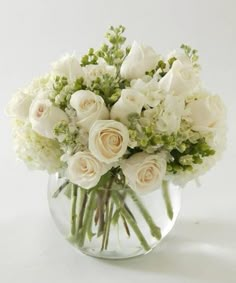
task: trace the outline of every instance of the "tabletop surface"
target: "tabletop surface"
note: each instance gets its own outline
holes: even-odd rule
[[[236,115],[235,75],[236,25],[235,10],[236,4],[234,0],[217,1],[189,0],[170,1],[150,0],[141,1],[111,0],[89,1],[24,0],[18,1],[9,0],[0,2],[0,32],[1,36],[0,47],[0,144],[1,148],[0,175],[0,282],[5,283],[23,282],[28,283],[119,282],[124,283],[128,282],[195,283],[236,283],[236,194],[235,175],[236,153],[236,131],[235,127]],[[44,172],[29,171],[22,162],[17,162],[12,148],[9,119],[4,115],[3,110],[12,93],[29,82],[33,77],[42,74],[49,69],[49,63],[55,60],[66,52],[78,51],[82,55],[90,46],[98,46],[101,42],[105,29],[111,24],[115,25],[122,24],[127,27],[127,36],[131,42],[134,39],[151,45],[161,53],[165,53],[177,47],[182,43],[188,43],[199,50],[202,69],[202,77],[206,86],[214,92],[222,95],[228,110],[228,145],[222,160],[208,173],[200,179],[201,183],[199,188],[192,182],[182,191],[182,208],[177,222],[173,230],[155,250],[146,256],[122,261],[108,261],[95,259],[81,254],[70,247],[57,231],[49,213],[46,194],[47,176]]]

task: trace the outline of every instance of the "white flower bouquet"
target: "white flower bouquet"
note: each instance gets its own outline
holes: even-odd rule
[[[27,87],[18,91],[9,103],[7,111],[13,122],[13,133],[16,153],[30,168],[44,170],[58,175],[58,187],[54,188],[52,197],[56,200],[62,196],[70,203],[70,241],[81,249],[95,238],[100,240],[100,252],[107,250],[112,227],[121,222],[128,239],[131,234],[136,237],[142,249],[147,252],[155,245],[147,240],[131,208],[131,199],[135,203],[153,238],[159,241],[163,238],[161,226],[153,220],[153,216],[142,202],[142,196],[152,194],[155,190],[164,191],[162,195],[169,220],[173,219],[173,206],[167,184],[175,184],[182,186],[209,170],[222,153],[225,143],[225,109],[219,96],[210,94],[202,85],[199,75],[198,52],[183,44],[179,52],[174,51],[165,57],[158,54],[150,47],[134,43],[130,46],[125,44],[124,27],[111,27],[106,35],[108,41],[97,50],[89,49],[88,53],[79,59],[74,55],[67,55],[53,64],[49,73],[35,80]]]

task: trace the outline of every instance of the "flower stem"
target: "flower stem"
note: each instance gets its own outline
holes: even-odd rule
[[[162,186],[162,190],[163,196],[165,203],[167,211],[168,216],[171,221],[173,218],[173,210],[171,201],[169,193],[169,188],[168,183],[167,181],[163,181]]]
[[[93,225],[94,212],[96,211],[96,207],[97,205],[96,201],[93,201],[93,204],[91,210],[92,210],[91,213],[92,213],[90,219],[89,217],[89,222],[87,224],[87,235],[89,240],[91,241],[93,237],[96,233],[93,233],[92,229]]]
[[[137,195],[132,189],[128,188],[127,189],[127,190],[129,194],[139,209],[143,216],[147,224],[149,225],[150,231],[153,237],[158,238],[156,239],[160,240],[162,236],[161,233],[161,228],[156,225],[148,211]]]
[[[52,197],[54,198],[58,197],[58,196],[61,192],[62,190],[63,192],[64,187],[65,189],[68,184],[69,184],[69,180],[65,181],[53,194]]]
[[[106,233],[105,245],[105,249],[107,249],[109,240],[110,229],[112,217],[114,204],[112,203],[114,202],[111,202],[110,207],[109,213],[107,226]]]
[[[149,251],[151,248],[147,242],[141,231],[138,226],[136,222],[124,206],[120,201],[120,199],[116,192],[113,192],[112,194],[112,198],[117,208],[119,208],[121,213],[125,218],[128,223],[131,227],[135,233],[141,244],[146,251]]]
[[[122,214],[122,218],[125,230],[128,236],[129,237],[130,237],[130,233],[128,225],[124,216]]]
[[[104,217],[104,195],[102,191],[99,191],[97,194],[97,202],[98,218],[98,230],[97,235],[98,237],[102,235],[104,231],[105,222]]]
[[[112,201],[109,208],[109,204],[107,204],[106,209],[106,219],[104,232],[103,237],[101,251],[106,250],[108,246],[109,238],[110,229],[112,218],[113,211],[113,207],[114,205]]]
[[[76,231],[76,210],[77,194],[77,186],[73,184],[71,184],[72,188],[71,193],[71,235],[74,236]]]
[[[78,224],[76,236],[78,239],[78,235],[81,228],[82,228],[84,216],[85,209],[87,201],[87,193],[85,189],[81,188],[80,189],[80,198],[79,209],[78,220]]]
[[[113,205],[112,203],[109,211],[109,209],[110,191],[114,180],[114,176],[112,177],[111,177],[106,187],[105,188],[105,192],[102,193],[103,197],[104,195],[102,206],[102,208],[103,214],[105,209],[105,216],[106,218],[104,222],[104,226],[102,242],[101,250],[102,252],[104,248],[106,249],[108,245],[110,225],[111,224],[113,209]],[[111,216],[110,214],[111,212]]]
[[[94,207],[94,203],[96,199],[95,196],[96,196],[96,192],[94,189],[90,194],[90,196],[86,209],[83,225],[78,234],[78,243],[79,247],[83,247],[85,239],[86,234],[89,228],[91,218],[93,218],[93,213],[94,213],[93,209]]]

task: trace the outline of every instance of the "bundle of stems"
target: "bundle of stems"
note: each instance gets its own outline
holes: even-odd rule
[[[67,180],[57,189],[53,196],[55,198],[64,190],[66,190],[66,195],[69,191],[69,197],[71,202],[70,223],[70,233],[69,238],[71,242],[80,248],[84,247],[87,238],[90,242],[95,237],[101,238],[101,251],[108,249],[110,231],[112,225],[117,225],[119,220],[121,220],[123,224],[128,237],[131,235],[131,230],[135,234],[144,250],[149,251],[151,247],[139,226],[139,224],[131,210],[128,206],[126,202],[127,197],[132,200],[144,219],[149,228],[151,235],[159,241],[162,237],[161,230],[154,221],[152,216],[148,211],[137,194],[129,187],[123,183],[119,182],[119,178],[114,174],[109,176],[93,189],[87,190],[71,183]],[[173,211],[169,194],[168,186],[168,182],[163,182],[162,188],[163,196],[166,206],[166,210],[169,218],[173,219]]]

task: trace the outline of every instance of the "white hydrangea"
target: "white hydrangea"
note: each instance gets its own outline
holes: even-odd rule
[[[162,91],[160,90],[159,85],[156,79],[155,78],[153,79],[147,76],[142,79],[138,79],[134,80],[131,81],[131,88],[141,93],[146,97],[146,101],[145,101],[150,107],[154,107],[157,106],[164,97],[164,95]]]
[[[29,114],[29,110],[32,102],[36,96],[44,98],[46,95],[48,98],[48,94],[50,87],[50,75],[47,75],[33,80],[27,87],[20,89],[14,94],[7,106],[6,111],[7,115],[10,117],[20,120],[24,121],[28,119]]]
[[[18,157],[25,162],[28,167],[32,169],[45,170],[51,173],[59,171],[63,166],[63,165],[60,159],[62,153],[59,146],[58,142],[54,140],[48,139],[39,135],[33,131],[29,123],[23,123],[20,121],[15,120],[13,127],[13,135],[15,150]]]
[[[33,80],[25,89],[26,92],[30,94],[34,97],[40,95],[42,94],[40,93],[46,93],[51,90],[51,78],[52,78],[51,74],[47,74],[44,76],[42,76]]]
[[[116,75],[116,68],[113,66],[108,65],[103,59],[99,59],[98,62],[98,64],[94,65],[93,64],[87,65],[86,66],[82,68],[84,76],[83,76],[85,83],[88,87],[90,87],[92,82],[93,81],[100,77],[100,78],[104,75],[106,74],[112,76],[110,77],[115,77]]]
[[[203,163],[201,164],[194,164],[192,165],[193,169],[190,171],[178,172],[178,174],[167,174],[166,178],[176,184],[181,186],[185,186],[189,181],[196,180],[201,176],[203,175],[213,167],[221,158],[224,151],[226,147],[226,129],[225,124],[221,126],[223,127],[219,127],[216,132],[212,135],[207,135],[205,132],[205,136],[202,133],[202,137],[205,137],[208,145],[214,150],[215,150],[215,154],[211,156],[205,157],[203,159]]]

